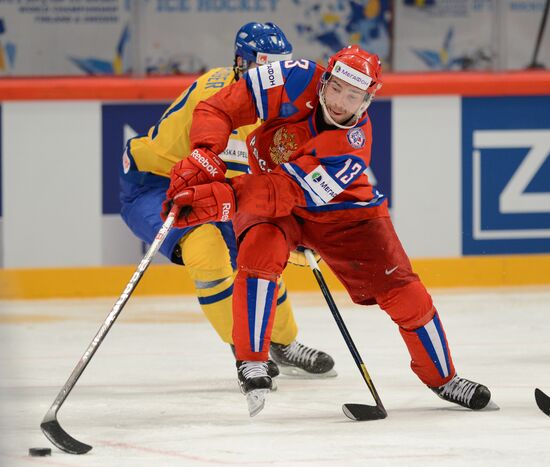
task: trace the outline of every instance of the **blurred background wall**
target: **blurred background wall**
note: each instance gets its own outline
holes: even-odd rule
[[[321,61],[347,44],[356,43],[379,55],[388,71],[471,70],[508,70],[523,69],[530,65],[546,0],[94,0],[0,0],[0,76],[139,74],[196,73],[211,67],[223,65],[231,58],[235,31],[247,21],[273,21],[282,27],[300,57]],[[538,56],[538,63],[548,65],[550,57],[550,38],[542,41]]]

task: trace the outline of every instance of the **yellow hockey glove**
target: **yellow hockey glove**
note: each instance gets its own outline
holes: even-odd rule
[[[289,257],[288,262],[294,265],[302,267],[307,267],[308,263],[305,255],[303,247],[299,247],[295,250],[291,251]],[[316,260],[318,264],[322,260],[321,256],[312,250]]]

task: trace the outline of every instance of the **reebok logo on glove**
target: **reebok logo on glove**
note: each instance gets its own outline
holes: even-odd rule
[[[189,155],[198,162],[201,166],[205,168],[208,173],[214,178],[218,172],[217,168],[210,164],[209,160],[205,157],[196,149]]]
[[[231,212],[231,203],[222,203],[222,214],[220,220],[221,222],[225,222],[229,220],[229,216]]]
[[[184,189],[173,198],[173,204],[181,208],[180,214],[175,220],[173,226],[180,228],[202,224],[208,222],[226,222],[232,219],[235,215],[236,205],[235,195],[233,190],[230,185],[224,182],[214,182],[210,183],[197,185]]]
[[[188,187],[209,183],[213,181],[226,181],[224,176],[226,168],[225,163],[218,157],[210,151],[206,149],[195,148],[188,156],[177,163],[172,168],[170,174],[170,184],[166,194],[167,201],[172,199]]]

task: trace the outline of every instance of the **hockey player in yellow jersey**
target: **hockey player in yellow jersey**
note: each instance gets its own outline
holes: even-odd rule
[[[172,166],[191,152],[189,137],[193,111],[197,104],[239,79],[247,69],[270,62],[292,59],[292,47],[279,27],[272,23],[247,23],[237,33],[235,43],[235,59],[233,67],[215,68],[202,75],[172,103],[147,134],[128,140],[122,161],[120,183],[121,215],[134,234],[147,243],[151,243],[162,224],[160,214]],[[172,229],[159,251],[175,264],[184,265],[194,282],[198,299],[203,312],[223,341],[232,346],[232,294],[236,255],[236,241],[231,222],[206,224],[186,229]],[[274,324],[271,339],[269,373],[273,377],[281,372],[289,376],[312,377],[336,376],[333,359],[325,352],[305,346],[296,340],[298,330],[284,284],[281,280]],[[225,150],[220,156],[228,167],[226,176],[230,178],[248,172],[246,137],[258,126],[259,120],[256,124],[242,127],[232,133]],[[303,266],[307,264],[302,253],[293,252],[290,261]]]

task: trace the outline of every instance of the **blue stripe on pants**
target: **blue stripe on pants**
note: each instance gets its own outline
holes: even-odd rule
[[[443,334],[441,324],[437,315],[437,313],[432,320],[424,326],[417,329],[415,331],[424,347],[428,353],[432,361],[436,367],[441,377],[445,378],[449,376],[449,362],[448,349]]]
[[[253,352],[261,352],[263,347],[263,340],[269,319],[276,288],[276,282],[255,278],[246,278],[247,296],[247,306],[250,346]]]

